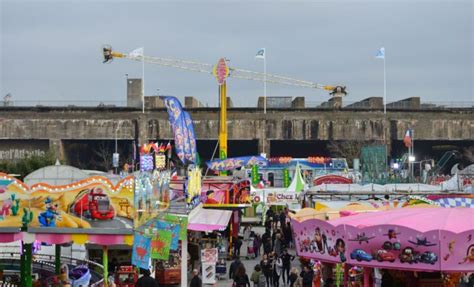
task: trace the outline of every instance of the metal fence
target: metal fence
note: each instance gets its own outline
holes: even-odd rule
[[[84,107],[91,108],[95,107],[112,108],[116,107],[119,108],[127,107],[127,101],[101,101],[81,100],[67,101],[37,100],[35,101],[0,101],[0,109],[4,108],[19,107],[52,107],[75,108],[80,108]],[[474,101],[450,101],[428,102],[415,103],[407,101],[399,101],[395,102],[387,103],[387,110],[441,110],[461,108],[462,109],[474,109]],[[336,103],[325,101],[305,101],[305,108],[330,109],[365,109],[382,110],[383,107],[381,103],[374,104],[374,101],[344,101],[343,99],[342,103]],[[291,101],[291,97],[268,97],[267,102],[267,108],[272,109],[288,109],[292,107]],[[258,108],[257,98],[254,102],[234,102],[232,107],[239,108]],[[203,104],[201,108],[218,108],[218,103]]]

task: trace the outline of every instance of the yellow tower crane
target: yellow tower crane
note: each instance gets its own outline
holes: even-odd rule
[[[226,114],[227,108],[226,81],[228,77],[255,81],[293,86],[326,90],[330,92],[329,95],[333,97],[341,97],[347,95],[345,86],[339,86],[323,85],[304,80],[300,80],[288,77],[234,68],[228,66],[226,62],[225,58],[221,58],[216,65],[191,61],[165,58],[148,56],[138,53],[128,53],[126,54],[114,51],[110,45],[103,46],[103,55],[104,59],[103,63],[108,63],[112,61],[116,58],[123,58],[145,63],[148,63],[190,71],[205,73],[216,76],[219,87],[220,111],[219,136],[219,156],[222,160],[227,157],[227,133]]]

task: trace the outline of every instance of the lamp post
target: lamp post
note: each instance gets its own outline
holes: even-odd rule
[[[409,163],[410,179],[412,183],[414,179],[414,164],[416,159],[414,155],[409,155],[408,159]]]

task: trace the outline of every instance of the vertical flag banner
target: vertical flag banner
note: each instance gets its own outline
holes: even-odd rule
[[[170,251],[170,246],[172,238],[172,233],[171,231],[163,230],[158,230],[156,235],[151,241],[151,258],[155,259],[164,260],[168,260]]]
[[[283,171],[283,187],[288,187],[290,184],[289,170],[285,168]]]
[[[186,239],[187,233],[187,227],[188,221],[187,217],[182,217],[169,214],[165,214],[164,219],[165,221],[179,224],[180,225],[179,240],[183,240]]]
[[[171,232],[172,236],[170,242],[170,248],[173,250],[177,250],[178,248],[179,241],[180,227],[179,223],[172,223],[164,221],[157,221],[155,225],[158,230],[163,230]]]
[[[194,131],[191,118],[187,112],[184,112],[181,104],[177,98],[173,97],[164,97],[164,103],[168,112],[170,124],[173,130],[175,141],[175,149],[178,156],[180,160],[184,163],[186,163],[186,161],[194,163],[196,159],[196,143],[195,138]]]
[[[143,269],[149,269],[150,257],[150,253],[151,239],[142,235],[138,234],[140,233],[135,233],[134,236],[132,256],[132,263],[133,265]]]
[[[188,136],[187,136],[189,147],[189,158],[190,162],[196,163],[197,155],[197,149],[195,135],[193,124],[192,120],[188,112],[184,112],[184,119],[187,130]]]
[[[251,174],[252,180],[252,184],[256,185],[259,184],[260,180],[258,170],[258,165],[253,165],[252,167]]]

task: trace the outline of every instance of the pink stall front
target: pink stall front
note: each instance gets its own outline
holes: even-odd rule
[[[361,266],[368,270],[374,268],[412,271],[452,273],[474,272],[474,209],[468,208],[405,208],[369,213],[352,215],[328,221],[312,218],[307,216],[301,219],[296,216],[292,217],[292,222],[297,254],[303,257],[315,259],[330,263],[345,263],[352,266]]]

